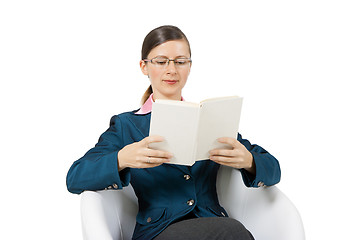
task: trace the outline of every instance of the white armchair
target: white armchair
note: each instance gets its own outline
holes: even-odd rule
[[[218,175],[217,186],[220,204],[225,208],[230,216],[242,222],[251,232],[256,240],[305,240],[305,234],[301,218],[296,208],[291,202],[276,186],[260,188],[246,188],[243,182],[242,177],[240,172],[227,167],[222,166],[219,171]],[[131,238],[135,225],[135,220],[137,212],[137,199],[131,186],[120,190],[86,191],[81,194],[81,214],[83,237],[88,240],[126,240]]]

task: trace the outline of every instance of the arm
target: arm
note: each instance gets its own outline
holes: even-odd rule
[[[245,185],[249,187],[269,186],[278,183],[280,180],[281,173],[279,164],[276,158],[274,157],[264,149],[257,145],[253,145],[247,140],[243,139],[239,133],[237,139],[229,138],[220,138],[218,142],[226,143],[232,146],[233,150],[219,149],[215,149],[210,152],[210,159],[220,164],[229,166],[240,169]]]
[[[68,190],[73,193],[79,194],[85,190],[102,190],[111,186],[113,188],[121,188],[128,185],[130,180],[130,174],[128,169],[118,172],[118,164],[117,157],[118,151],[124,147],[122,136],[122,126],[120,118],[117,116],[113,116],[110,121],[110,126],[100,137],[98,143],[81,158],[73,163],[68,172],[66,181]]]
[[[67,187],[70,192],[78,194],[86,190],[121,189],[129,184],[130,180],[130,168],[148,168],[158,166],[165,162],[168,162],[172,155],[163,151],[150,149],[148,145],[153,142],[163,141],[163,138],[159,136],[153,136],[147,137],[138,142],[126,145],[124,143],[121,119],[117,116],[113,116],[110,122],[110,126],[107,131],[102,134],[98,143],[81,158],[73,163],[67,175]]]

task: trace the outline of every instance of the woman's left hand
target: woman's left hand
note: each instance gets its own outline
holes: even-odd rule
[[[225,143],[231,146],[233,149],[214,149],[210,151],[210,160],[211,160],[219,164],[228,166],[239,169],[243,168],[254,175],[256,170],[252,154],[248,151],[244,145],[240,143],[237,139],[228,137],[224,137],[217,140],[221,143]]]

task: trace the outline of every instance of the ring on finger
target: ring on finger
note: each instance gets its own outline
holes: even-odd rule
[[[148,157],[147,163],[151,163],[150,157]]]

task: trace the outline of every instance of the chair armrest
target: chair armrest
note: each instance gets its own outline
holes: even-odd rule
[[[232,168],[221,166],[218,176],[217,183],[217,188],[220,204],[227,210],[229,215],[243,223],[252,233],[257,240],[305,240],[305,235],[303,225],[300,215],[293,203],[275,186],[256,188],[248,188],[244,185],[240,171]]]
[[[124,240],[131,239],[132,234],[135,226],[135,218],[138,210],[137,203],[137,199],[132,188],[133,187],[126,187],[121,190],[86,191],[81,194],[81,205],[80,203],[83,238],[89,240],[97,240],[95,239],[110,240],[117,239]]]

